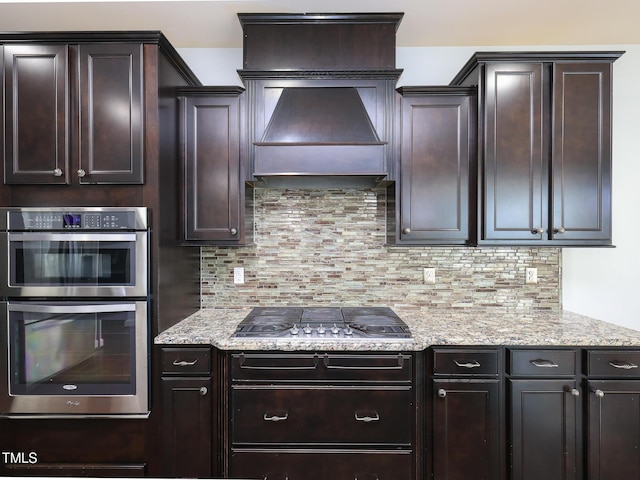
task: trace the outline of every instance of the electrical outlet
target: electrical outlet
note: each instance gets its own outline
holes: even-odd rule
[[[527,267],[525,271],[525,283],[528,284],[537,284],[538,282],[537,268],[533,267]]]
[[[234,272],[233,270],[234,276],[234,284],[244,284],[244,268],[242,267],[234,267]]]
[[[423,280],[425,284],[434,284],[436,283],[435,272],[435,268],[424,268],[423,271]]]

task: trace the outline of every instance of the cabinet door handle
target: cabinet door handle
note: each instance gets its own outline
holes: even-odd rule
[[[447,395],[447,391],[444,389],[439,389],[437,393],[439,398],[445,398]]]
[[[629,370],[638,368],[638,365],[628,362],[615,360],[608,363],[613,367],[617,369],[620,369]]]
[[[598,398],[602,398],[606,395],[605,394],[602,390],[598,389],[594,391],[594,393]]]
[[[545,230],[544,229],[540,227],[541,228],[535,228],[531,230],[531,233],[535,235],[539,234],[543,234]]]
[[[63,172],[62,169],[58,168],[55,168],[53,171],[53,175],[57,177],[58,177],[62,176]]]
[[[411,229],[409,227],[405,227],[407,228],[404,228],[402,232],[404,233],[402,234],[409,234],[411,233]]]
[[[562,227],[554,229],[554,233],[558,234],[562,234],[566,231],[564,227]]]
[[[356,421],[368,423],[381,420],[380,419],[380,415],[376,412],[369,412],[362,414],[357,413],[359,412],[355,412],[354,416],[355,416]]]
[[[208,391],[207,387],[203,386],[201,388],[200,386],[199,392],[201,396],[206,396],[208,392]]]
[[[481,365],[480,363],[474,360],[469,362],[461,362],[457,360],[454,360],[454,362],[458,367],[470,369],[480,367]]]
[[[580,391],[577,389],[574,388],[570,390],[571,395],[575,397],[579,397],[580,395]]]
[[[558,364],[550,360],[540,359],[534,359],[536,360],[531,360],[530,363],[539,368],[558,368],[559,366]]]
[[[263,420],[266,421],[277,422],[282,421],[286,421],[288,418],[288,412],[285,412],[281,414],[273,414],[268,412],[263,415]]]
[[[174,366],[184,367],[187,366],[192,366],[196,364],[198,360],[197,359],[192,361],[178,360],[174,360],[173,363]]]
[[[85,170],[81,168],[82,169],[78,169],[77,172],[78,177],[80,177],[81,178],[86,176],[86,172]]]
[[[237,235],[238,231],[236,228],[231,228],[230,231],[231,235]]]

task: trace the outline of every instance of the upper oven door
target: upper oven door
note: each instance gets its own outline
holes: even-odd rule
[[[0,285],[0,294],[9,298],[24,297],[146,297],[148,292],[148,235],[146,231],[133,232],[99,233],[67,232],[10,232],[2,234],[4,246],[0,248],[0,271],[4,277]]]

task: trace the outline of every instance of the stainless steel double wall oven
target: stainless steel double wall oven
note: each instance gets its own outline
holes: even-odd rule
[[[148,362],[149,240],[148,213],[146,208],[63,207],[59,208],[0,208],[0,294],[3,300],[0,314],[0,415],[17,417],[50,415],[55,416],[148,416]]]

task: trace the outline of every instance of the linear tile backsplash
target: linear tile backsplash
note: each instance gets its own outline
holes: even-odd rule
[[[537,309],[560,309],[561,250],[557,248],[506,247],[502,248],[440,247],[401,247],[385,245],[385,192],[377,189],[303,190],[255,189],[255,245],[238,248],[203,247],[201,255],[202,266],[201,295],[203,308],[238,306],[279,305],[366,305],[453,307],[506,307],[518,310]],[[538,267],[538,285],[525,285],[525,267]],[[423,281],[423,266],[436,268],[436,283],[427,285]],[[233,267],[245,267],[245,284],[233,284]]]

